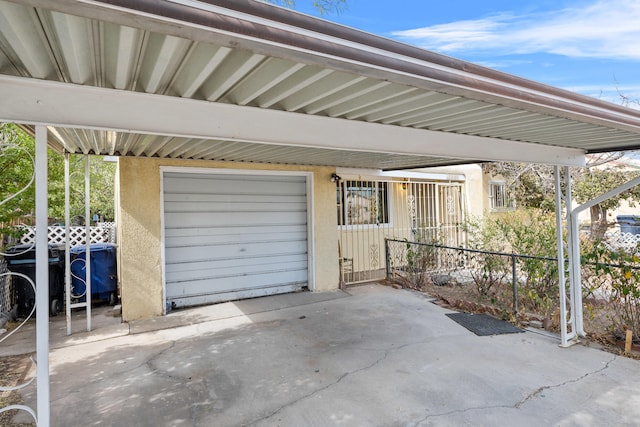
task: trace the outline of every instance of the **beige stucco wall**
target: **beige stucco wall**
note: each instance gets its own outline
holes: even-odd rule
[[[337,242],[335,236],[337,221],[335,207],[335,184],[329,180],[335,168],[199,161],[121,157],[119,161],[119,206],[118,211],[119,227],[118,231],[121,297],[123,321],[127,321],[161,315],[163,311],[161,205],[160,170],[161,166],[258,170],[304,171],[313,173],[313,238],[311,242],[311,250],[314,261],[313,270],[316,278],[311,285],[314,291],[336,290],[339,282]]]

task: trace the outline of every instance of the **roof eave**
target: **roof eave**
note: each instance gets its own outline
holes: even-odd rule
[[[216,34],[216,42],[310,64],[319,64],[337,70],[357,73],[364,76],[491,103],[556,116],[633,132],[640,134],[640,111],[631,109],[480,66],[316,18],[251,0],[173,0],[169,1],[139,0],[22,0],[21,3],[95,19],[99,19],[201,41],[211,41],[212,32]]]

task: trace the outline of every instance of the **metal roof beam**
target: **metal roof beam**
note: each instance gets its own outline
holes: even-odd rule
[[[3,101],[0,105],[0,120],[23,123],[120,131],[210,139],[214,138],[235,141],[254,142],[277,145],[324,148],[365,152],[443,157],[465,161],[519,161],[574,166],[585,165],[584,150],[558,147],[466,135],[462,135],[316,116],[157,95],[90,87],[9,76],[0,76],[0,91],[3,95]]]

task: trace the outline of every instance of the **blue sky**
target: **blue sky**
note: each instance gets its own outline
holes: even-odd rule
[[[399,1],[379,0],[347,0],[347,9],[339,15],[334,14],[323,17],[329,20],[526,78],[620,104],[622,100],[621,94],[636,102],[634,108],[640,108],[637,102],[640,98],[640,0],[403,0]],[[297,0],[297,11],[317,15],[310,5],[312,0]]]

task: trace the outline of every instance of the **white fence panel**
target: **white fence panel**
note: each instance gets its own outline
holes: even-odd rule
[[[116,227],[114,223],[100,223],[99,226],[90,226],[90,243],[116,243]],[[49,244],[65,244],[66,230],[64,226],[50,226],[48,229],[48,240]],[[86,244],[86,228],[83,226],[70,226],[70,246],[74,246]],[[20,239],[20,244],[35,244],[35,227],[24,227],[27,231]]]
[[[626,251],[635,251],[640,243],[640,234],[624,233],[617,231],[612,232],[605,233],[605,241],[609,249],[616,250],[622,249]]]
[[[0,256],[0,312],[6,313],[10,311],[13,307],[14,299],[14,295],[12,291],[11,282],[11,276],[7,274],[9,272],[6,261]]]

